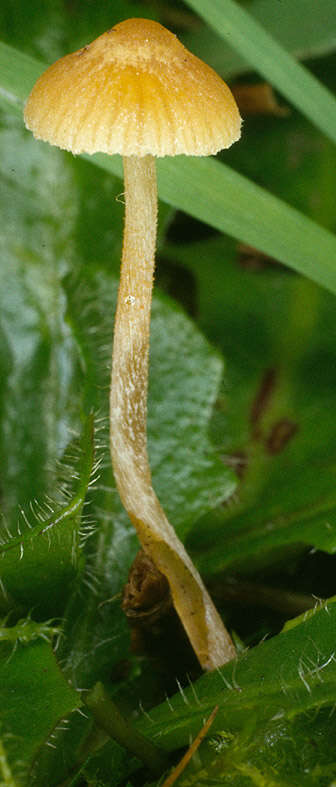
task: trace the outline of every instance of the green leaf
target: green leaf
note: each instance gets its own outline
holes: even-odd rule
[[[319,787],[330,784],[336,773],[336,765],[333,743],[336,727],[334,716],[335,700],[335,653],[332,643],[332,631],[335,614],[334,598],[292,621],[290,628],[299,635],[290,639],[283,634],[240,656],[236,664],[206,677],[172,698],[163,706],[150,712],[149,717],[139,724],[158,743],[173,749],[173,728],[186,730],[188,713],[191,727],[194,713],[204,715],[199,721],[199,729],[213,706],[219,706],[219,710],[206,740],[198,750],[197,757],[180,778],[181,785],[217,784],[244,787],[255,785],[271,787],[284,787],[289,784],[301,784],[305,787]],[[169,730],[166,742],[165,737],[167,726]]]
[[[66,717],[81,705],[79,696],[67,683],[60,672],[50,645],[45,640],[47,627],[29,622],[30,636],[24,645],[20,643],[20,636],[17,643],[2,644],[0,655],[0,732],[3,760],[0,760],[0,773],[4,785],[12,787],[31,784],[31,771],[41,748],[47,743],[54,729],[60,720]],[[11,631],[11,635],[20,634],[17,626],[15,632]]]
[[[1,574],[1,603],[6,609],[18,604],[18,609],[30,610],[33,606],[39,615],[62,612],[69,588],[80,570],[82,563],[80,547],[81,536],[85,535],[85,529],[81,532],[81,514],[94,468],[93,439],[93,418],[88,418],[84,430],[77,468],[72,467],[72,473],[78,475],[79,479],[77,489],[72,498],[61,506],[59,502],[54,503],[48,498],[44,506],[37,503],[30,511],[30,522],[23,510],[18,528],[20,533],[16,537],[5,533],[6,539],[0,546]]]
[[[334,601],[328,601],[320,607],[301,624],[244,653],[232,663],[214,672],[205,675],[196,682],[150,712],[149,718],[143,717],[138,728],[167,751],[183,744],[188,745],[190,735],[194,736],[215,706],[219,708],[210,733],[222,732],[228,736],[235,736],[238,732],[250,729],[251,733],[259,725],[272,721],[293,719],[315,708],[333,706],[336,698],[336,665],[334,635],[334,628],[336,620],[336,605]]]
[[[311,74],[290,55],[263,27],[258,21],[233,0],[186,0],[187,4],[200,14],[209,25],[235,48],[254,69],[260,73],[332,140],[336,142],[336,101],[330,92]],[[329,22],[333,23],[334,15],[332,14]]]
[[[207,435],[209,422],[222,375],[222,360],[195,329],[195,326],[179,308],[171,302],[156,298],[153,304],[151,338],[151,366],[148,409],[149,414],[148,423],[149,453],[154,485],[169,517],[183,537],[194,522],[201,509],[214,509],[216,499],[224,500],[232,493],[236,485],[233,475],[229,474],[221,461],[215,457]]]
[[[335,732],[335,725],[330,707],[301,715],[285,721],[277,719],[263,725],[247,727],[239,734],[233,735],[221,732],[209,739],[198,752],[198,764],[190,765],[179,781],[179,787],[190,787],[205,784],[229,785],[233,787],[285,787],[299,783],[304,787],[330,787],[336,774],[336,766],[333,743]]]
[[[0,444],[1,466],[1,507],[10,528],[15,530],[19,506],[26,507],[34,498],[41,500],[45,492],[50,492],[50,464],[61,458],[69,439],[69,429],[79,429],[79,415],[74,399],[77,352],[65,320],[66,305],[61,282],[73,259],[72,235],[76,217],[71,160],[64,161],[58,151],[37,150],[33,139],[27,141],[20,122],[15,118],[2,115],[0,131],[1,151],[0,174],[1,178],[0,205],[3,224],[0,239],[1,266],[0,277],[1,346],[0,351],[0,395],[3,404],[0,415],[1,429]]]

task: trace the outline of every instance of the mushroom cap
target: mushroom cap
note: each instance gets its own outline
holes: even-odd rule
[[[35,84],[26,103],[24,114],[25,123],[35,137],[77,154],[84,152],[144,156],[148,154],[159,156],[183,154],[199,156],[213,154],[229,146],[240,137],[241,120],[236,103],[227,85],[211,68],[187,50],[171,32],[156,22],[147,19],[133,18],[120,23],[83,48],[58,60],[45,71]]]

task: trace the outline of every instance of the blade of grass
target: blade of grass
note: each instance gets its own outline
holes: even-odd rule
[[[180,155],[177,160],[173,158],[162,159],[157,161],[159,193],[162,200],[229,235],[262,251],[336,294],[336,236],[314,222],[298,211],[222,163],[211,158],[188,158]],[[98,153],[93,158],[98,165],[114,174],[121,174],[121,162]]]
[[[223,38],[244,57],[247,62],[273,85],[315,125],[333,141],[336,142],[336,101],[330,92],[302,65],[297,62],[253,17],[233,0],[184,0],[194,10]]]
[[[335,0],[319,0],[318,4],[307,0],[280,0],[249,0],[247,7],[250,14],[259,23],[289,52],[300,60],[313,57],[321,57],[329,54],[335,50],[336,23],[335,8]],[[239,76],[251,68],[243,56],[227,42],[223,42],[217,32],[204,25],[196,25],[183,32],[183,41],[190,50],[195,52],[226,79]],[[305,18],[305,25],[301,23]]]
[[[211,158],[188,158],[181,156],[158,160],[159,195],[163,201],[232,236],[261,250],[336,294],[336,237],[304,215],[223,164]],[[0,44],[0,107],[1,103],[1,87],[5,92],[5,106],[15,112],[22,111],[23,96],[27,95],[44,66],[40,63],[7,46]],[[92,163],[122,178],[121,157],[98,154],[88,158]]]
[[[6,108],[10,107],[12,111],[22,115],[23,104],[36,80],[46,68],[46,64],[38,61],[30,56],[11,47],[3,42],[0,42],[0,106],[4,104]]]
[[[260,249],[317,282],[336,292],[336,237],[291,207],[227,166],[212,159],[182,159],[177,166],[173,160],[169,159],[159,166],[159,187],[162,181],[161,194],[165,200],[178,202],[178,207],[187,212],[192,212],[195,217],[210,224],[240,240]],[[182,187],[176,188],[177,171]]]

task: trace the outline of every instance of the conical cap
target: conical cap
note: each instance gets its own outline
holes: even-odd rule
[[[102,152],[112,154],[143,156],[150,154],[157,156],[184,154],[196,156],[214,154],[239,139],[241,121],[235,101],[228,87],[212,69],[188,51],[172,33],[154,21],[136,18],[121,22],[87,46],[62,58],[47,69],[37,81],[26,103],[24,117],[26,125],[36,137],[77,154]]]

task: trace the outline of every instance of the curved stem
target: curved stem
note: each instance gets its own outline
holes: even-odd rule
[[[197,656],[203,668],[210,669],[221,665],[235,656],[235,649],[195,567],[166,517],[152,486],[147,450],[147,402],[150,317],[156,241],[157,203],[155,160],[151,155],[143,158],[124,157],[126,213],[121,273],[114,336],[110,401],[110,426],[112,463],[119,493],[124,506],[137,530],[140,542],[157,567],[168,579],[174,604]]]
[[[156,775],[160,775],[167,767],[167,755],[162,751],[150,740],[141,734],[132,723],[122,715],[118,707],[113,700],[108,695],[102,683],[98,682],[84,697],[84,702],[91,711],[97,725],[109,735],[109,737],[115,740],[128,751],[132,753],[141,761],[146,764],[149,770]]]

